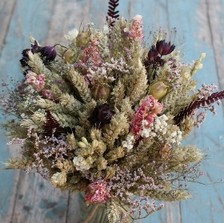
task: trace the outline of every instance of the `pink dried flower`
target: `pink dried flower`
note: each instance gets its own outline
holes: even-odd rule
[[[28,71],[27,75],[26,73],[26,80],[25,82],[32,85],[35,90],[39,92],[39,91],[43,90],[43,89],[45,85],[45,75],[43,74],[39,74],[39,75],[31,71]]]
[[[82,53],[82,57],[81,62],[85,64],[88,63],[93,63],[93,65],[97,66],[101,63],[100,50],[98,45],[98,43],[99,45],[98,40],[91,40],[89,45],[84,49],[83,49]]]
[[[154,118],[156,115],[161,113],[163,108],[163,105],[157,101],[152,95],[145,97],[141,102],[134,115],[131,122],[131,131],[136,137],[140,136],[140,132],[141,134],[143,120],[145,120],[148,126],[153,123],[154,119]]]
[[[132,39],[142,40],[143,38],[142,20],[142,16],[138,15],[136,15],[131,22],[130,27],[129,33],[129,37]]]
[[[94,203],[92,204],[101,203],[106,203],[107,199],[110,197],[108,187],[106,182],[102,180],[99,180],[94,182],[90,184],[89,184],[86,190],[85,197],[85,201],[88,203]]]
[[[41,91],[41,93],[42,97],[47,99],[52,100],[54,99],[52,92],[48,89],[45,89]]]

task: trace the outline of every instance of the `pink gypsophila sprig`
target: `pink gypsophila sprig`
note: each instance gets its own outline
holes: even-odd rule
[[[90,183],[86,189],[85,196],[85,201],[88,203],[96,204],[97,203],[106,203],[107,200],[110,196],[107,184],[108,183],[103,180],[99,180],[92,183]]]
[[[39,74],[39,75],[31,71],[28,71],[27,75],[26,73],[26,78],[25,83],[31,84],[36,91],[40,92],[42,89],[43,91],[43,89],[45,85],[45,75],[43,74]]]
[[[163,108],[163,105],[157,101],[152,95],[145,97],[141,102],[134,115],[131,121],[131,131],[137,139],[140,136],[142,128],[142,124],[144,120],[145,125],[149,126],[149,125],[153,123],[154,119],[154,117],[161,113]]]

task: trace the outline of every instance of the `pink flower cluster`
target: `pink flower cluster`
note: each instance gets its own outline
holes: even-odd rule
[[[26,73],[26,78],[25,83],[31,84],[35,90],[39,92],[42,91],[45,85],[45,75],[43,74],[39,74],[39,75],[31,71],[28,71],[27,75]]]
[[[142,20],[142,16],[138,15],[136,15],[131,22],[129,32],[129,37],[132,39],[142,40],[143,39],[143,35]]]
[[[85,197],[85,201],[88,203],[96,204],[97,203],[105,203],[110,196],[109,193],[108,189],[107,184],[106,182],[102,180],[99,180],[94,182],[90,184],[89,184],[86,190]]]
[[[91,62],[89,63],[93,63],[93,65],[98,66],[101,62],[100,52],[98,44],[98,40],[91,40],[89,46],[84,49],[83,49],[82,53],[82,57],[81,62],[85,64]]]
[[[143,127],[147,127],[151,124],[152,124],[156,115],[161,113],[163,108],[163,105],[157,101],[152,95],[145,97],[141,102],[134,115],[131,121],[131,131],[137,139],[140,136],[142,128],[143,122],[145,126]]]

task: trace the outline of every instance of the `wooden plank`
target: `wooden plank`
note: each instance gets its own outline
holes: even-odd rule
[[[176,26],[179,31],[183,33],[185,39],[184,54],[186,61],[190,61],[202,52],[207,52],[207,57],[204,63],[204,69],[196,76],[200,84],[205,83],[214,83],[218,84],[217,65],[217,61],[214,60],[213,40],[211,35],[210,26],[207,15],[207,6],[205,1],[192,1],[187,4],[183,1],[175,1],[175,4],[169,4],[169,10],[170,26]],[[206,176],[200,180],[205,181],[208,183],[223,179],[224,175],[222,169],[220,172],[220,166],[222,166],[222,154],[219,136],[223,134],[223,118],[222,109],[218,108],[218,113],[214,118],[209,114],[205,123],[200,127],[202,128],[196,130],[188,140],[189,143],[193,143],[202,148],[204,153],[209,155],[209,158],[202,163],[202,170],[205,171]],[[193,199],[181,203],[181,219],[179,222],[183,223],[194,222],[200,223],[205,222],[212,222],[219,223],[223,222],[224,217],[223,214],[223,208],[221,204],[224,196],[221,184],[213,184],[209,186],[204,186],[195,184],[190,186],[193,191]],[[217,21],[217,15],[213,15],[213,19]],[[213,1],[209,1],[212,5],[213,5]],[[217,7],[222,7],[219,3]]]
[[[7,33],[9,25],[11,18],[12,15],[15,7],[15,0],[8,1],[2,0],[4,1],[0,1],[0,19],[1,23],[0,30],[0,52],[2,47],[2,46],[5,40],[5,37]]]
[[[210,33],[210,38],[211,44],[214,54],[215,59],[215,63],[219,80],[219,84],[220,88],[224,88],[224,67],[222,66],[224,55],[224,51],[223,47],[224,43],[223,38],[224,40],[224,31],[222,27],[224,26],[223,11],[224,5],[224,1],[220,0],[209,1],[207,0],[203,0],[201,4],[203,4],[205,7],[207,18],[207,22]],[[208,38],[205,38],[205,41],[208,42]]]
[[[54,222],[57,223],[61,223],[65,222],[67,210],[67,203],[68,199],[67,192],[62,193],[61,191],[52,187],[47,181],[42,179],[42,177],[36,174],[30,174],[28,175],[22,172],[20,178],[18,185],[18,190],[17,192],[15,208],[12,220],[13,223],[20,223],[24,222],[31,223],[39,222],[50,223]]]
[[[75,28],[79,30],[80,27],[89,23],[90,22],[89,17],[89,9],[91,0],[80,1],[78,0],[58,0],[54,1],[54,9],[51,15],[51,18],[49,26],[49,32],[47,38],[48,43],[53,43],[60,42],[64,41],[64,35],[68,33],[68,31],[69,31]]]
[[[16,171],[0,171],[0,177],[1,181],[0,186],[0,222],[10,222],[11,217],[13,210],[13,204],[16,191],[16,186],[18,181],[19,175],[14,172]],[[4,0],[0,2],[0,72],[1,80],[5,80],[5,79],[7,75],[6,70],[2,69],[2,64],[4,64],[4,61],[1,56],[4,55],[4,48],[6,43],[7,45],[7,36],[9,27],[11,20],[12,15],[15,7],[15,0],[10,1],[6,1]],[[4,135],[4,131],[1,127],[0,132],[0,151],[1,155],[0,157],[0,161],[3,162],[7,160],[9,156],[9,152],[6,146],[7,141]],[[5,120],[1,113],[0,116],[0,123],[1,123]],[[1,167],[5,167],[2,164]]]

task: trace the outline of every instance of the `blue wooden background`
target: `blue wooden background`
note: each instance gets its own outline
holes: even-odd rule
[[[204,62],[204,69],[197,74],[198,83],[214,83],[224,90],[224,0],[120,0],[119,13],[128,19],[137,14],[143,15],[145,36],[153,29],[163,28],[168,29],[176,27],[178,31],[174,42],[183,51],[184,61],[191,62],[197,58],[201,52],[206,52],[207,56]],[[99,27],[103,25],[107,8],[107,0],[0,0],[0,79],[10,83],[12,78],[17,81],[22,78],[18,62],[21,56],[21,50],[29,46],[28,36],[33,35],[40,43],[50,45],[63,40],[63,35],[73,28],[79,28],[80,24],[92,21]],[[224,126],[223,105],[217,109],[217,116],[208,115],[206,122],[189,137],[188,142],[197,144],[207,156],[202,165],[204,175],[200,180],[206,185],[198,184],[189,185],[194,197],[191,200],[169,204],[162,210],[143,220],[142,223],[224,223],[224,183],[221,182],[224,177]],[[21,171],[13,171],[0,171],[0,223],[76,223],[78,218],[82,213],[77,196],[68,192],[61,192],[53,187],[36,175],[27,175]],[[4,161],[15,154],[18,148],[7,148],[4,130],[0,130],[0,161]],[[5,119],[1,115],[0,122]]]

